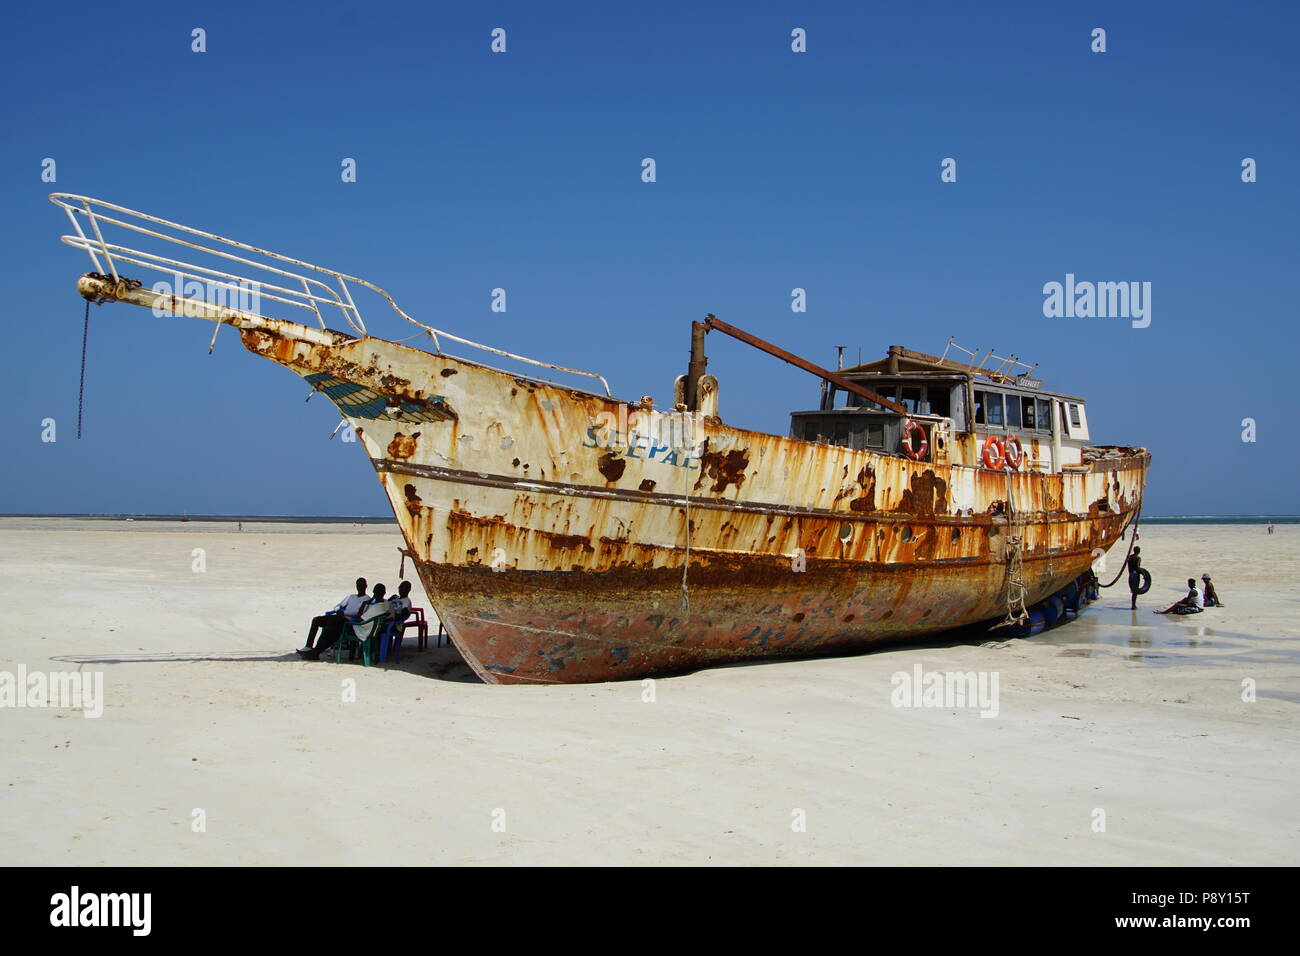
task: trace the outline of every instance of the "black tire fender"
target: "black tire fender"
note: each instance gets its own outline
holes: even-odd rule
[[[1129,585],[1131,592],[1137,595],[1141,595],[1145,594],[1150,590],[1152,583],[1152,579],[1149,571],[1144,568],[1140,568],[1129,576]]]

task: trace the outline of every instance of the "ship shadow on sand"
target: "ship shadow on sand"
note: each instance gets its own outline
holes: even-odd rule
[[[51,661],[79,665],[104,665],[166,663],[236,662],[306,664],[294,651],[278,654],[207,651],[159,652],[132,654],[76,655],[68,654],[50,657]],[[400,662],[390,659],[384,662],[372,662],[371,668],[389,671],[398,671],[416,676],[458,683],[482,683],[452,645],[448,644],[419,651],[412,648],[405,651]],[[346,652],[339,666],[351,664],[361,666],[360,657],[350,661]],[[311,663],[327,666],[334,664],[333,654],[327,654],[323,660]]]
[[[884,651],[904,649],[912,650],[991,645],[997,647],[1021,635],[993,629],[986,623],[944,631],[925,637],[904,637],[880,640],[867,648],[857,648],[806,655],[760,658],[708,665],[698,665],[654,675],[662,678],[683,677],[720,668],[771,666],[806,660],[862,657]],[[80,665],[226,662],[306,664],[294,651],[277,654],[210,651],[91,655],[62,655],[51,657],[52,661]],[[485,684],[473,671],[450,642],[440,646],[432,646],[422,651],[408,645],[400,660],[373,661],[371,668],[454,683]],[[345,654],[339,666],[361,665],[360,658],[351,659]],[[334,666],[332,653],[314,665]]]

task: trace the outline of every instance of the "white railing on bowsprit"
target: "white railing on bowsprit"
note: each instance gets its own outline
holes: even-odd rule
[[[117,282],[130,277],[120,275],[119,266],[129,264],[165,277],[150,285],[151,289],[176,295],[179,299],[192,298],[187,292],[200,291],[207,298],[225,304],[245,303],[252,297],[310,312],[321,329],[337,315],[359,338],[369,335],[348,283],[376,292],[402,318],[425,331],[438,353],[443,355],[442,338],[523,363],[599,380],[607,396],[611,392],[603,375],[541,361],[475,342],[418,321],[400,308],[386,290],[366,280],[94,198],[68,193],[53,193],[49,199],[65,211],[74,231],[60,240],[87,253],[96,271]],[[116,230],[128,231],[127,245],[105,239],[106,232],[116,238]],[[206,264],[189,261],[196,252],[208,258]],[[141,242],[153,244],[159,252],[137,247]],[[175,245],[190,251],[175,253]],[[185,261],[173,255],[186,255]]]

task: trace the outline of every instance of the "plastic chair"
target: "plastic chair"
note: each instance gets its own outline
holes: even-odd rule
[[[401,625],[401,632],[404,636],[405,630],[413,627],[417,629],[418,650],[423,651],[427,648],[428,625],[422,608],[412,607],[408,616]],[[398,643],[400,648],[400,637]]]
[[[400,617],[390,620],[379,636],[378,649],[380,663],[384,663],[390,655],[393,655],[396,662],[400,663],[400,655],[406,620],[410,611]]]
[[[350,624],[344,627],[335,646],[335,663],[341,662],[341,656],[344,645],[360,645],[363,661],[363,666],[370,666],[371,658],[371,643],[382,631],[387,622],[386,615],[379,614],[360,623]]]

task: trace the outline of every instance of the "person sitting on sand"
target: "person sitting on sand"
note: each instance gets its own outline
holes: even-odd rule
[[[1166,609],[1155,611],[1159,614],[1166,614],[1170,613],[1181,615],[1199,613],[1203,610],[1203,600],[1200,592],[1197,588],[1195,578],[1188,578],[1189,594]]]
[[[1210,576],[1207,574],[1202,574],[1203,588],[1204,606],[1209,607],[1224,607],[1218,595]]]
[[[348,595],[329,611],[312,619],[306,646],[298,652],[312,651],[317,631],[321,631],[322,643],[329,637],[329,645],[337,641],[338,633],[349,618],[355,618],[367,602],[367,582],[365,578],[358,578],[355,583],[356,593]]]

